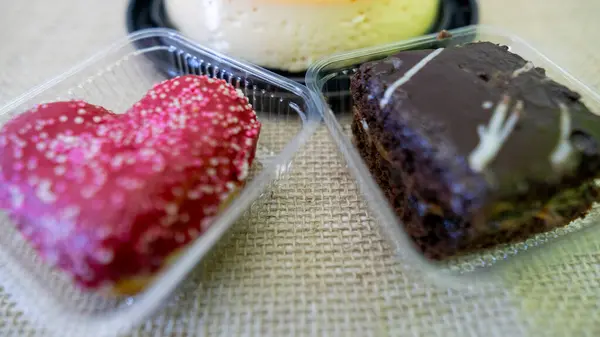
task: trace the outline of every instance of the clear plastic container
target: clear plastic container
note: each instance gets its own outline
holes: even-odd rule
[[[0,238],[0,266],[1,284],[17,302],[20,308],[28,314],[26,318],[40,324],[58,336],[111,336],[126,332],[146,318],[164,303],[187,275],[252,203],[270,197],[269,189],[276,188],[278,180],[291,169],[290,164],[295,153],[307,140],[321,123],[321,116],[307,89],[285,78],[203,48],[169,30],[157,29],[134,34],[118,42],[72,69],[23,95],[0,109],[0,123],[4,123],[12,117],[41,102],[74,98],[83,99],[94,104],[102,105],[114,111],[123,111],[137,101],[154,84],[167,78],[168,74],[157,71],[155,59],[168,60],[181,72],[191,74],[202,74],[225,79],[245,92],[255,108],[262,125],[255,164],[248,182],[240,194],[213,223],[209,230],[193,242],[181,256],[167,268],[141,293],[134,297],[106,299],[95,294],[81,292],[59,271],[53,270],[41,262],[4,214],[0,222],[2,234]]]
[[[589,254],[597,252],[598,243],[595,224],[598,216],[596,206],[585,219],[576,221],[565,227],[531,237],[524,242],[500,246],[486,251],[443,262],[435,262],[424,257],[414,246],[368,169],[352,142],[351,135],[352,110],[353,104],[350,94],[350,78],[361,63],[381,59],[403,50],[436,48],[461,44],[474,41],[488,41],[508,46],[511,51],[532,62],[536,66],[546,69],[548,76],[580,93],[590,110],[600,112],[600,95],[579,81],[521,39],[495,28],[480,25],[467,27],[452,31],[452,38],[439,41],[435,34],[402,42],[335,55],[319,61],[308,70],[306,78],[307,85],[317,100],[321,100],[325,123],[338,146],[350,173],[356,178],[358,185],[368,204],[372,215],[376,217],[381,226],[382,236],[386,237],[412,271],[419,271],[430,276],[430,280],[443,286],[457,287],[492,284],[496,282],[511,282],[523,269],[542,264],[547,267],[573,257],[574,254]],[[330,96],[331,91],[339,94]]]

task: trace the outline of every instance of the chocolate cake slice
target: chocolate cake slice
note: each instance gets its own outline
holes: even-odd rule
[[[431,258],[439,259],[518,240],[565,225],[586,214],[600,194],[600,189],[595,182],[600,166],[600,118],[592,113],[580,100],[580,95],[547,77],[544,71],[505,48],[485,41],[446,49],[406,51],[382,60],[362,64],[352,79],[351,88],[355,109],[352,130],[358,149],[410,235],[422,251]]]

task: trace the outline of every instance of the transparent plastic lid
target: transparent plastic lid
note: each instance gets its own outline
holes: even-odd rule
[[[24,94],[0,109],[0,122],[4,122],[39,103],[58,100],[81,99],[114,111],[124,111],[143,96],[153,85],[167,78],[164,72],[158,71],[156,61],[169,62],[183,74],[195,74],[224,79],[244,92],[252,104],[262,125],[255,161],[244,189],[214,221],[208,230],[191,243],[176,260],[169,264],[144,291],[133,297],[108,298],[89,292],[83,292],[66,276],[44,264],[16,230],[14,225],[3,213],[1,224],[3,234],[0,239],[0,271],[3,285],[30,319],[59,336],[111,336],[126,332],[146,318],[166,302],[190,272],[235,222],[251,205],[268,200],[271,196],[270,189],[276,188],[278,184],[293,168],[290,164],[296,152],[320,125],[321,117],[307,89],[283,77],[201,47],[172,31],[160,29],[139,32],[119,41],[73,68]]]
[[[406,41],[331,56],[317,62],[307,71],[306,82],[316,100],[320,100],[325,122],[350,172],[354,177],[370,209],[370,215],[377,218],[383,236],[387,238],[400,256],[413,270],[430,276],[430,280],[443,286],[460,287],[495,284],[499,282],[512,282],[526,269],[539,268],[539,273],[556,263],[570,259],[578,253],[594,254],[598,245],[596,225],[598,209],[595,204],[588,215],[567,225],[548,232],[535,235],[517,243],[499,245],[494,248],[439,262],[425,258],[415,247],[370,171],[353,142],[352,124],[354,103],[350,94],[350,79],[360,65],[365,62],[383,59],[393,54],[407,50],[430,49],[458,45],[474,41],[486,41],[508,46],[510,51],[532,62],[534,66],[544,68],[549,77],[579,93],[583,101],[591,111],[600,112],[600,95],[578,80],[521,39],[493,27],[481,26],[472,26],[451,31],[452,38],[440,39],[434,34]],[[328,92],[341,93],[332,97]]]

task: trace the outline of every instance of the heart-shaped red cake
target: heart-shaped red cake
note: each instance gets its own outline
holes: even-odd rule
[[[12,119],[0,130],[0,207],[8,212],[22,233],[45,260],[70,274],[78,284],[87,289],[107,288],[122,294],[136,294],[181,249],[207,229],[213,219],[244,182],[253,161],[261,125],[246,97],[225,81],[191,75],[168,80],[155,86],[137,103],[124,114],[115,114],[103,108],[81,101],[58,102],[41,105]]]

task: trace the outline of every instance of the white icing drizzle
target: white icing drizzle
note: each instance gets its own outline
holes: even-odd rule
[[[550,157],[552,164],[556,165],[560,165],[564,163],[569,157],[573,150],[573,147],[570,141],[571,127],[571,115],[570,111],[566,105],[562,103],[559,103],[560,110],[561,114],[560,119],[560,130],[559,141],[557,145],[552,153]]]
[[[527,62],[524,66],[514,71],[512,75],[512,78],[516,78],[517,77],[523,73],[530,71],[530,70],[534,69],[534,66],[532,62]]]
[[[490,109],[494,106],[493,102],[489,101],[484,101],[482,104],[482,108],[486,110]]]
[[[506,117],[511,99],[506,95],[500,103],[496,107],[487,127],[483,125],[478,126],[477,131],[479,135],[480,141],[478,145],[471,153],[468,158],[469,164],[472,170],[476,172],[480,172],[484,170],[487,165],[494,159],[506,140],[513,130],[518,120],[523,109],[523,101],[517,101],[514,109],[506,120]]]
[[[365,131],[369,129],[369,127],[365,119],[361,119],[362,126]]]
[[[382,108],[386,106],[391,98],[396,89],[407,82],[422,69],[431,61],[443,51],[443,48],[439,48],[429,54],[413,67],[406,72],[402,77],[397,80],[389,87],[386,90],[383,97],[380,102],[380,107]]]

